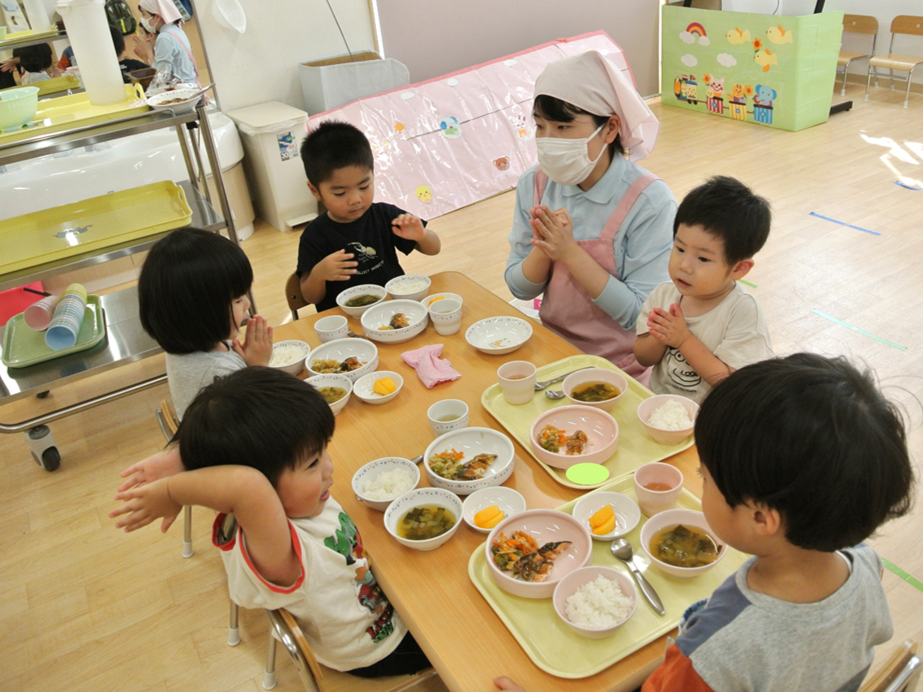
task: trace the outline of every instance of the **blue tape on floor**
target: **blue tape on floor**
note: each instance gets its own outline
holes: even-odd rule
[[[810,215],[832,222],[851,228],[871,234],[878,236],[882,233],[860,227],[850,224],[825,216],[818,214],[814,212],[810,212]]]

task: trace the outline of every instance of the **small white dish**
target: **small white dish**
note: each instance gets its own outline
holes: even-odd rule
[[[269,366],[283,371],[293,375],[299,375],[305,366],[305,362],[309,355],[311,350],[309,344],[300,340],[283,340],[273,344],[273,354],[270,361]],[[285,363],[275,363],[272,361],[278,357],[276,355],[289,348],[299,348],[303,351],[303,355],[296,361]]]
[[[363,502],[373,509],[384,512],[393,500],[410,491],[408,490],[386,499],[372,499],[365,494],[365,486],[383,473],[397,469],[406,470],[413,482],[410,490],[415,489],[418,485],[421,477],[418,465],[407,459],[396,457],[385,457],[370,462],[362,466],[354,475],[352,479],[352,488],[357,499]]]
[[[198,90],[194,88],[179,88],[163,92],[146,98],[147,104],[156,110],[171,110],[177,114],[189,112],[195,108],[201,99],[201,95],[194,96]]]
[[[336,401],[329,403],[332,412],[336,415],[345,407],[350,398],[353,388],[353,384],[349,377],[344,374],[320,374],[308,378],[304,381],[319,390],[324,387],[334,387],[344,389],[347,393]]]
[[[376,370],[379,362],[378,350],[374,343],[365,339],[357,338],[345,338],[324,343],[313,351],[308,358],[306,364],[310,375],[329,374],[344,374],[354,383],[362,376]],[[356,357],[362,365],[355,370],[336,373],[321,373],[313,370],[312,365],[323,360],[335,360],[341,363],[350,357]]]
[[[387,292],[382,286],[371,284],[363,284],[345,290],[338,294],[336,301],[338,306],[348,315],[352,317],[360,317],[367,310],[387,298]],[[362,295],[374,295],[379,297],[378,301],[362,306],[350,306],[346,305],[347,301]]]
[[[517,350],[532,336],[533,330],[531,325],[525,320],[516,317],[498,316],[480,320],[469,327],[465,334],[466,341],[480,351],[494,355],[501,355]]]
[[[356,381],[353,390],[357,397],[364,402],[369,404],[376,405],[384,404],[394,399],[398,395],[402,388],[404,381],[403,377],[398,373],[391,371],[376,371],[363,376]],[[381,395],[374,391],[374,384],[379,380],[389,376],[396,386],[395,392],[385,395]]]
[[[622,494],[614,492],[595,492],[586,495],[577,502],[573,509],[573,515],[577,520],[586,524],[593,539],[601,541],[610,541],[624,536],[631,532],[639,523],[641,516],[640,508],[632,499]],[[612,506],[616,519],[615,529],[611,532],[599,535],[595,534],[589,524],[589,519],[598,511],[607,505]]]
[[[361,315],[361,322],[365,335],[370,339],[383,343],[402,343],[408,341],[424,331],[428,322],[428,312],[418,301],[404,300],[391,300],[372,307]],[[380,329],[389,324],[392,317],[399,313],[403,313],[409,322],[407,327],[396,329]]]
[[[397,277],[385,283],[385,288],[394,300],[409,300],[418,301],[426,295],[431,285],[431,280],[428,276],[420,274],[409,274]]]
[[[467,496],[463,504],[463,519],[473,530],[486,534],[490,533],[491,528],[482,528],[476,525],[474,521],[475,515],[482,510],[493,505],[497,506],[504,514],[502,521],[526,510],[526,502],[524,497],[516,490],[502,486],[498,486],[480,489]]]

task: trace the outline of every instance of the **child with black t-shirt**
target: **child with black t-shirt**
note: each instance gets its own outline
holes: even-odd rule
[[[436,233],[426,229],[422,220],[390,204],[374,202],[374,160],[369,142],[357,128],[345,122],[327,121],[308,134],[301,147],[301,155],[311,192],[328,209],[307,226],[300,239],[297,272],[303,297],[320,312],[336,306],[336,295],[352,286],[366,284],[383,285],[392,278],[403,275],[396,250],[408,254],[416,249],[427,255],[437,255],[442,247]]]

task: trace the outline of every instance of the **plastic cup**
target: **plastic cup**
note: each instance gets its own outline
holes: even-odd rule
[[[87,295],[85,287],[76,283],[70,285],[62,295],[56,307],[51,321],[45,334],[45,341],[47,346],[55,352],[73,347],[76,343],[85,314]]]
[[[681,493],[684,479],[681,471],[672,465],[660,462],[652,462],[643,465],[636,469],[634,476],[634,487],[640,509],[647,517],[651,517],[663,511],[673,508],[677,503]]]
[[[461,324],[462,306],[460,302],[456,300],[447,298],[435,302],[429,306],[430,318],[434,326],[437,333],[441,335],[451,335],[457,333],[460,329]]]
[[[54,311],[61,297],[52,295],[46,297],[27,307],[23,314],[23,319],[27,326],[36,331],[42,331],[48,328],[53,317]]]
[[[338,339],[344,338],[348,336],[348,326],[346,317],[339,315],[335,315],[322,318],[316,322],[314,326],[316,335],[321,342],[327,342]]]
[[[437,402],[428,408],[427,415],[429,424],[434,435],[437,438],[444,434],[457,429],[467,427],[469,420],[469,409],[467,404],[460,400],[448,399]]]
[[[512,361],[501,366],[498,370],[498,380],[505,399],[510,405],[522,405],[530,402],[535,394],[536,374],[536,366],[526,361]]]

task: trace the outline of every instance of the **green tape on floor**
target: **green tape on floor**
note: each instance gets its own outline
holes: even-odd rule
[[[914,577],[882,557],[882,560],[884,567],[915,588],[923,593],[923,583],[922,583]]]

